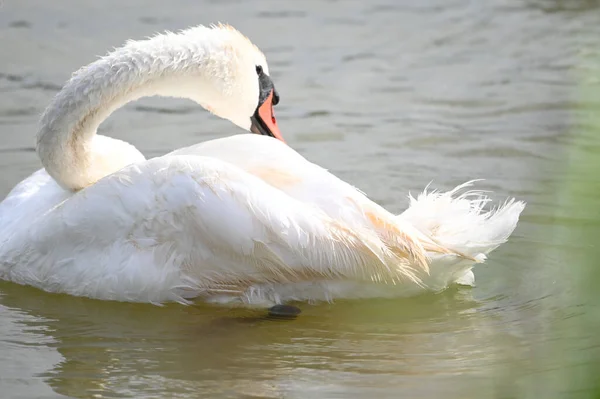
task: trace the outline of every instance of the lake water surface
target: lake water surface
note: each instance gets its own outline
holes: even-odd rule
[[[431,180],[436,188],[447,189],[472,178],[486,178],[478,187],[493,191],[496,201],[512,195],[529,203],[511,240],[475,270],[476,286],[404,299],[336,302],[332,304],[301,304],[303,315],[291,322],[265,320],[261,312],[197,304],[189,307],[112,303],[52,294],[0,281],[0,388],[5,398],[106,397],[165,398],[399,398],[436,398],[589,397],[595,379],[600,314],[594,304],[596,282],[587,265],[597,266],[600,223],[600,105],[600,1],[588,0],[463,0],[291,1],[181,0],[81,1],[3,0],[0,10],[0,197],[40,166],[33,147],[38,116],[71,73],[129,38],[142,38],[159,31],[221,21],[232,23],[263,49],[282,99],[276,113],[288,143],[308,158],[367,192],[374,201],[397,213],[407,206],[407,193],[422,190]],[[214,117],[190,102],[167,99],[145,99],[120,110],[101,126],[102,133],[132,142],[149,158],[198,142],[241,132],[229,123]]]

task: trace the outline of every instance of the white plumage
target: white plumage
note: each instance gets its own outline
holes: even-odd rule
[[[268,71],[264,57],[254,45],[230,26],[200,27],[130,43],[76,73],[45,111],[38,137],[38,152],[45,167],[17,185],[0,205],[0,277],[17,283],[35,286],[45,290],[108,300],[151,302],[182,301],[198,297],[213,301],[241,301],[248,304],[267,305],[293,300],[315,300],[406,295],[425,289],[440,290],[454,282],[472,283],[471,267],[509,237],[525,204],[511,200],[495,211],[482,211],[487,199],[478,192],[457,193],[462,186],[449,193],[422,193],[404,214],[396,216],[369,200],[364,194],[303,157],[282,142],[269,137],[247,134],[210,141],[146,161],[130,144],[94,134],[98,125],[119,106],[148,94],[190,97],[206,108],[248,130],[252,113],[258,107],[259,89],[256,64]]]

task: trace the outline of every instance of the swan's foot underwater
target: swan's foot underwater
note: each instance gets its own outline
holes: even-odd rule
[[[272,319],[284,319],[289,320],[296,319],[301,312],[301,311],[297,306],[279,304],[273,306],[268,309],[268,314],[267,318]]]

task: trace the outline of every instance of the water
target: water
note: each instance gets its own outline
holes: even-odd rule
[[[301,305],[303,313],[296,321],[266,321],[261,312],[199,305],[187,307],[110,303],[50,294],[0,281],[0,386],[6,398],[96,397],[249,398],[359,397],[588,397],[599,344],[596,338],[599,316],[593,309],[594,284],[585,267],[594,244],[600,230],[598,178],[592,164],[576,169],[584,154],[600,158],[597,112],[600,106],[599,76],[600,2],[591,0],[380,1],[175,1],[61,1],[5,0],[0,7],[0,196],[40,166],[33,149],[37,117],[71,72],[129,38],[140,38],[158,31],[220,21],[229,22],[250,36],[265,52],[282,100],[276,111],[284,137],[302,154],[367,192],[371,198],[396,213],[407,207],[406,193],[416,193],[431,181],[442,190],[473,178],[487,178],[480,187],[494,191],[496,200],[512,195],[529,202],[512,240],[493,253],[486,265],[475,268],[477,287],[396,300],[340,301],[333,304]],[[240,130],[185,101],[146,99],[121,109],[101,127],[102,133],[132,142],[148,157]],[[576,191],[578,203],[569,202],[568,188]]]

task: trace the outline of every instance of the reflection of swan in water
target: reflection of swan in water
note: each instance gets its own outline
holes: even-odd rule
[[[27,333],[35,332],[31,339],[40,358],[29,357],[27,363],[47,366],[47,370],[36,370],[39,376],[58,393],[72,397],[88,397],[101,393],[104,397],[125,396],[127,392],[134,397],[174,397],[177,392],[183,397],[213,397],[226,392],[235,397],[287,397],[287,393],[299,395],[309,389],[326,396],[329,389],[357,393],[364,387],[392,393],[408,382],[446,374],[448,370],[481,373],[481,348],[489,344],[491,334],[497,333],[490,324],[497,324],[488,313],[474,313],[467,318],[463,314],[481,305],[470,298],[471,290],[449,290],[441,294],[391,300],[341,301],[333,308],[325,304],[305,308],[305,318],[298,322],[246,321],[238,318],[259,316],[264,312],[242,309],[226,309],[201,304],[186,307],[171,305],[160,307],[143,304],[104,302],[47,293],[30,288],[0,283],[0,304],[26,315],[20,324]],[[384,376],[390,383],[381,385],[378,381]],[[26,334],[12,340],[19,343]]]
[[[52,291],[103,299],[146,302],[181,301],[200,296],[216,300],[240,299],[248,303],[270,304],[293,299],[323,299],[392,296],[427,288],[437,290],[455,281],[472,282],[471,267],[508,238],[515,227],[524,204],[512,201],[490,214],[481,210],[487,200],[476,193],[462,195],[429,193],[420,197],[400,217],[391,214],[345,182],[309,162],[281,141],[266,136],[281,138],[271,107],[279,101],[263,54],[234,28],[220,26],[212,29],[201,27],[128,44],[77,72],[50,104],[42,119],[37,148],[44,168],[19,184],[0,205],[0,278]],[[140,97],[155,94],[189,98],[245,129],[266,135],[241,135],[208,142],[149,160],[127,143],[95,134],[97,126],[117,108]]]

